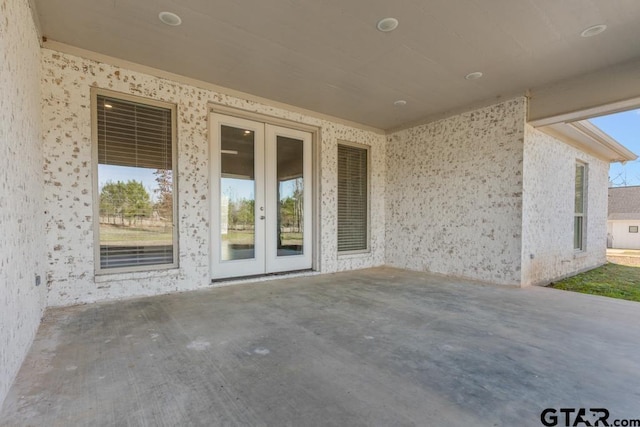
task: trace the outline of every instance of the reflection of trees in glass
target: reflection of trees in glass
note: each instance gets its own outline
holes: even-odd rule
[[[154,207],[161,219],[169,222],[173,222],[173,193],[172,174],[172,170],[164,169],[158,169],[153,173],[156,177],[155,180],[158,186],[154,191],[158,197]]]
[[[240,199],[238,200],[229,200],[228,211],[229,212],[228,216],[229,226],[235,229],[252,229],[254,225],[255,215],[255,200]]]
[[[119,181],[115,183],[109,181],[102,187],[100,195],[100,217],[106,217],[108,224],[112,219],[120,219],[120,224],[125,225],[125,218],[128,222],[128,225],[132,225],[138,220],[142,218],[151,216],[152,208],[150,197],[142,183],[134,180],[131,180],[126,183]]]
[[[295,228],[294,232],[299,232],[301,227],[303,210],[303,192],[302,177],[291,180],[293,187],[292,194],[280,199],[280,227]]]

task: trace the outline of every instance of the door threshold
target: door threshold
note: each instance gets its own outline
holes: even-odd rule
[[[223,282],[232,284],[232,282],[245,282],[255,280],[260,281],[270,279],[270,278],[287,277],[293,276],[294,277],[306,275],[313,273],[320,273],[311,269],[303,269],[301,270],[297,270],[281,272],[269,273],[254,275],[239,276],[213,279],[211,281],[212,284],[219,283]]]

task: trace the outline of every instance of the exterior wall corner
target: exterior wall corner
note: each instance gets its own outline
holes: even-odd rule
[[[387,264],[397,267],[457,276],[506,285],[517,285],[521,284],[522,170],[524,131],[527,103],[526,98],[520,97],[442,120],[389,134],[387,146],[386,253]]]
[[[535,285],[545,285],[551,282],[606,263],[606,233],[607,213],[608,163],[579,150],[527,125],[525,135],[523,181],[522,270],[522,286]],[[573,248],[575,180],[575,167],[577,160],[587,165],[587,177],[585,250],[576,252]]]

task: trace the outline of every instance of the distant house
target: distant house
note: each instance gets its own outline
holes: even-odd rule
[[[609,188],[608,207],[607,234],[607,248],[634,249],[640,249],[640,186],[630,186],[628,187],[615,187]]]

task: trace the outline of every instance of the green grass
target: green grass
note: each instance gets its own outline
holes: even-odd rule
[[[134,245],[170,245],[173,238],[173,233],[171,228],[167,227],[141,227],[119,226],[100,224],[100,241],[101,245],[121,245],[125,246]]]
[[[228,230],[227,234],[222,236],[222,240],[235,244],[250,244],[254,243],[254,232],[250,230]],[[302,233],[282,233],[281,237],[283,244],[300,244],[301,246],[303,240]]]
[[[622,265],[618,264],[609,263],[603,266],[551,284],[553,288],[584,293],[589,294],[640,302],[640,267]]]
[[[222,241],[226,241],[230,243],[237,244],[253,244],[255,240],[254,232],[251,230],[243,230],[245,231],[237,230],[228,230],[228,232],[222,235]]]

